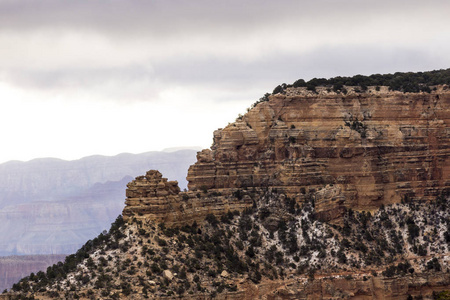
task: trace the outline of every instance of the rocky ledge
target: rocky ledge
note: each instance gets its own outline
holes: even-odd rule
[[[348,94],[330,92],[323,89],[316,93],[310,92],[303,88],[289,88],[283,93],[272,95],[257,103],[235,122],[214,132],[214,142],[211,148],[197,153],[197,162],[188,169],[189,192],[180,192],[175,182],[169,182],[158,173],[153,172],[137,179],[129,184],[124,217],[150,218],[176,224],[201,220],[209,213],[220,215],[230,210],[241,210],[252,205],[266,189],[275,189],[301,204],[309,197],[315,198],[317,215],[321,220],[340,223],[343,212],[347,209],[371,211],[388,204],[398,203],[405,199],[426,200],[434,199],[441,191],[450,188],[450,155],[449,125],[450,89],[445,84],[430,92],[409,93],[371,88],[363,93],[348,88]]]

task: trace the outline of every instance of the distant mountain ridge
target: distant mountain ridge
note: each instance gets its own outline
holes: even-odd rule
[[[30,256],[12,256],[0,257],[0,290],[2,291],[7,288],[10,288],[14,282],[17,282],[21,278],[33,272],[36,273],[39,271],[46,271],[47,266],[58,262],[64,260],[64,255],[34,255]]]
[[[12,200],[16,201],[42,200],[58,199],[62,196],[67,196],[81,188],[86,188],[97,182],[115,181],[120,180],[126,175],[139,174],[148,169],[151,164],[167,170],[169,177],[179,181],[181,186],[186,185],[185,175],[180,175],[174,166],[178,163],[184,163],[186,159],[193,162],[196,151],[187,149],[173,152],[159,152],[155,151],[138,154],[123,153],[115,156],[108,156],[94,155],[75,160],[69,161],[53,158],[45,158],[35,159],[27,162],[11,161],[0,165],[0,208]],[[49,189],[53,193],[48,193]]]
[[[121,212],[124,206],[126,184],[134,178],[150,168],[160,168],[173,180],[177,180],[182,187],[186,187],[186,170],[195,160],[196,150],[186,149],[172,152],[149,152],[138,154],[123,153],[115,156],[107,156],[95,155],[72,161],[50,158],[35,159],[27,162],[11,161],[0,165],[0,221],[2,225],[0,229],[0,255],[35,254],[64,254],[72,252],[88,239],[96,236],[98,232],[108,228],[110,224]]]

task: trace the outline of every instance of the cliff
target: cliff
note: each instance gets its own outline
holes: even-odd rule
[[[390,90],[386,87],[369,87],[362,92],[347,85],[344,92],[326,87],[280,87],[279,92],[262,99],[233,123],[215,132],[212,148],[197,153],[197,161],[188,171],[188,191],[181,191],[176,181],[170,181],[158,171],[152,170],[128,183],[123,218],[118,218],[109,231],[88,242],[75,253],[38,276],[28,276],[13,286],[13,292],[3,295],[5,299],[31,295],[40,299],[54,298],[171,299],[405,299],[409,296],[429,299],[450,289],[450,265],[449,113],[450,89],[445,85],[427,88],[427,92],[406,93]]]
[[[180,193],[174,189],[170,197],[134,194],[135,185],[145,185],[141,177],[129,186],[124,217],[150,215],[157,219],[178,224],[203,219],[209,213],[221,215],[231,208],[242,209],[250,206],[266,188],[276,189],[301,204],[308,194],[316,199],[316,212],[321,220],[339,223],[343,212],[347,209],[371,211],[381,206],[400,202],[404,199],[431,200],[450,185],[450,155],[449,125],[450,89],[444,84],[431,93],[404,93],[383,87],[378,90],[373,87],[362,93],[349,88],[345,95],[320,88],[317,93],[301,88],[287,88],[284,92],[269,96],[267,100],[256,105],[233,123],[214,132],[214,142],[211,148],[197,153],[197,162],[188,169],[189,191]],[[152,202],[157,207],[164,197],[170,205],[170,216],[148,207]],[[160,177],[146,181],[161,182]]]

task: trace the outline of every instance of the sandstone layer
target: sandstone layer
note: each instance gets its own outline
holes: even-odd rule
[[[178,225],[195,221],[202,221],[206,215],[211,213],[219,215],[226,211],[237,210],[241,210],[253,203],[248,195],[244,199],[229,195],[221,195],[220,193],[194,192],[180,192],[177,181],[168,181],[167,178],[163,178],[161,172],[154,170],[150,170],[143,176],[138,177],[127,185],[125,207],[123,211],[123,216],[126,221],[131,217],[138,219],[147,219],[167,224]]]
[[[323,278],[311,280],[301,278],[289,280],[269,281],[256,285],[250,282],[245,283],[243,287],[243,291],[228,293],[218,295],[213,299],[222,300],[239,300],[256,299],[279,300],[297,299],[306,300],[323,299],[321,300],[342,299],[375,300],[386,300],[407,299],[407,295],[419,299],[433,299],[433,292],[438,293],[441,291],[446,291],[450,285],[450,275],[447,273],[440,273],[436,274],[423,274],[414,276],[410,276],[391,278],[373,277],[369,279],[365,278],[356,278],[341,276],[337,278]],[[212,298],[208,295],[186,295],[181,298],[188,300],[205,300]]]
[[[356,210],[373,210],[383,205],[399,202],[406,198],[417,200],[432,200],[443,190],[450,187],[450,134],[449,123],[450,89],[444,85],[429,93],[404,93],[381,88],[380,92],[372,88],[363,94],[351,90],[345,95],[321,90],[317,93],[307,91],[303,88],[288,88],[285,94],[271,95],[268,101],[259,103],[231,124],[214,132],[214,142],[211,148],[198,153],[196,163],[190,167],[187,178],[189,191],[179,193],[174,183],[162,182],[160,177],[151,179],[138,178],[129,188],[124,216],[152,216],[157,219],[176,223],[203,219],[207,213],[221,214],[230,209],[242,209],[251,205],[263,190],[272,189],[282,193],[300,203],[307,197],[315,198],[317,215],[323,220],[337,222],[343,211],[348,208]],[[135,194],[134,189],[147,185],[159,184],[166,192]]]

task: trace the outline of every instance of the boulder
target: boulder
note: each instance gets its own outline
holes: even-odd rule
[[[163,273],[163,277],[168,280],[171,281],[172,281],[172,280],[174,277],[171,271],[169,270],[164,270]]]

